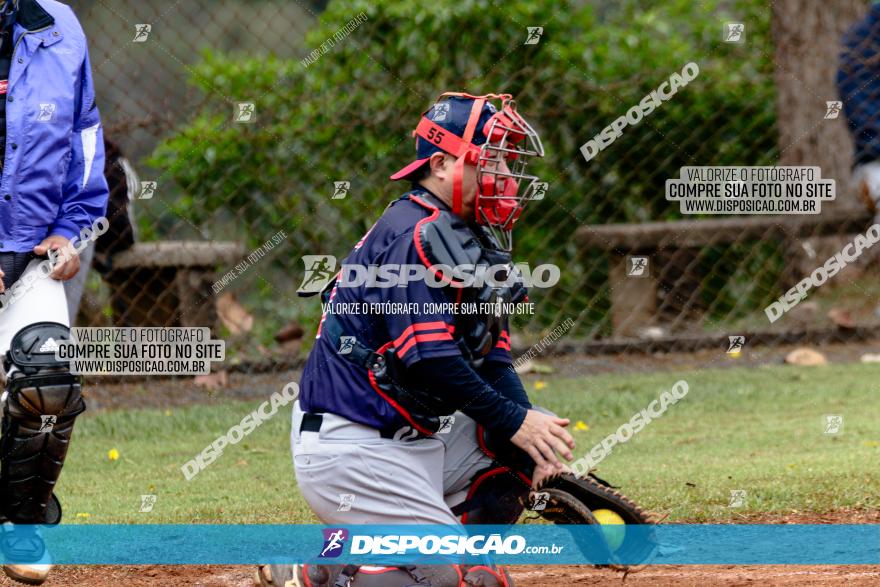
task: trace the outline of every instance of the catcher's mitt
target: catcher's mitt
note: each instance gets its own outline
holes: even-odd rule
[[[589,535],[589,544],[584,546],[600,560],[622,561],[626,563],[610,563],[608,567],[629,572],[640,568],[649,562],[656,552],[656,543],[653,530],[646,527],[656,523],[653,517],[606,482],[591,474],[581,478],[569,472],[547,478],[531,495],[531,503],[527,506],[542,518],[555,524],[572,525],[585,524],[595,526],[597,533]],[[607,540],[594,513],[599,510],[609,510],[620,517],[626,525],[640,525],[640,529],[627,532],[624,526],[622,543],[616,545]],[[597,547],[606,551],[596,552]],[[542,502],[539,510],[536,502]]]

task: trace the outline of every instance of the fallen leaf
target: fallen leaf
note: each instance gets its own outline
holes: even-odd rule
[[[229,331],[233,335],[249,332],[253,329],[254,317],[242,306],[238,302],[232,293],[226,292],[219,296],[216,300],[216,308],[218,316],[222,323]]]
[[[193,381],[194,385],[212,390],[222,388],[228,386],[228,372],[221,370],[216,372],[205,375],[199,375],[194,377]]]

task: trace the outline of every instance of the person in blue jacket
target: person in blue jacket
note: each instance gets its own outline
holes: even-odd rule
[[[853,176],[861,196],[870,210],[876,214],[880,208],[880,60],[880,3],[874,3],[865,18],[858,22],[845,34],[837,78],[837,83],[848,127],[853,137],[855,150]]]
[[[2,437],[0,441],[0,521],[26,526],[58,522],[62,510],[53,492],[69,446],[74,420],[85,409],[78,377],[71,374],[69,365],[54,358],[59,341],[69,337],[69,321],[63,281],[73,278],[79,270],[78,252],[106,228],[105,210],[109,194],[104,174],[104,146],[85,34],[71,8],[53,0],[0,0],[0,115],[0,350],[6,387],[2,397]],[[2,568],[10,578],[34,585],[45,581],[51,566],[44,548],[35,548],[31,558],[21,555]]]

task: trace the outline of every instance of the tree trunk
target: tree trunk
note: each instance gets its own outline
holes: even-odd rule
[[[827,101],[839,100],[836,79],[842,36],[847,29],[867,14],[868,0],[775,0],[772,4],[772,33],[775,46],[775,79],[777,90],[777,108],[780,137],[780,165],[812,165],[821,167],[822,177],[836,179],[837,196],[832,208],[858,208],[862,205],[851,183],[853,144],[842,113],[835,119],[824,119]]]

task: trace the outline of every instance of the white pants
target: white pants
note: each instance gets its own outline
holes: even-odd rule
[[[76,319],[80,305],[81,300],[87,281],[95,251],[95,242],[92,240],[86,248],[79,253],[80,265],[80,269],[76,275],[70,280],[63,282],[63,286],[65,291],[67,302],[70,326],[76,325]]]
[[[303,413],[295,401],[293,415],[292,448],[298,486],[305,499],[321,521],[326,524],[424,524],[459,525],[460,521],[450,509],[465,499],[475,473],[491,464],[491,459],[482,452],[477,443],[476,422],[461,412],[456,412],[450,432],[416,440],[396,440],[381,438],[378,431],[333,414],[325,414],[320,432],[299,432]]]
[[[10,302],[4,309],[0,310],[0,356],[4,355],[9,348],[13,336],[24,327],[37,322],[56,322],[69,326],[67,303],[63,283],[54,279],[44,276],[38,268],[41,259],[34,259],[28,266],[19,281],[25,283],[28,274],[37,272],[30,288]]]

